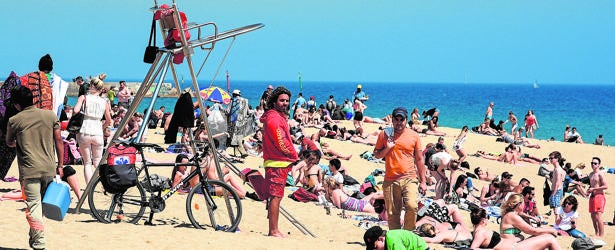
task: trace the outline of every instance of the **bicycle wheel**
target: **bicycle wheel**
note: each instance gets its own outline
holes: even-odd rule
[[[228,232],[235,232],[240,222],[242,214],[242,207],[240,198],[232,188],[228,184],[215,180],[209,180],[206,187],[202,189],[202,183],[192,188],[186,199],[186,209],[188,217],[194,227],[200,229],[204,229],[207,227]],[[228,195],[228,203],[226,200],[223,194]]]
[[[126,222],[136,224],[143,214],[147,205],[146,200],[145,192],[141,185],[139,184],[126,190],[126,192],[117,194],[113,194],[105,192],[99,176],[95,181],[88,195],[88,202],[91,213],[98,221],[105,223],[109,223],[113,222],[117,223],[122,222]]]

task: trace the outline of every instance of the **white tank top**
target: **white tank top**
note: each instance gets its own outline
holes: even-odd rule
[[[85,98],[85,107],[84,118],[82,126],[79,133],[85,135],[102,136],[103,134],[102,122],[101,120],[105,112],[107,101],[99,96],[95,95],[87,94]]]

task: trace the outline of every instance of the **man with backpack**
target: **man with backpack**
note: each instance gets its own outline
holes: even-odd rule
[[[326,102],[326,108],[329,112],[331,115],[335,109],[336,109],[337,105],[334,99],[334,96],[332,95],[331,94],[329,98]]]

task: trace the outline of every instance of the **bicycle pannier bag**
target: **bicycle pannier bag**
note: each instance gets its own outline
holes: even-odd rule
[[[117,144],[112,146],[108,150],[107,167],[105,175],[109,186],[113,189],[120,190],[124,189],[124,190],[137,185],[137,172],[135,167],[137,148],[127,146],[122,144]]]

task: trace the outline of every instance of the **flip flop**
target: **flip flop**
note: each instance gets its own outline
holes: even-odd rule
[[[5,182],[14,182],[18,180],[18,179],[13,176],[9,177],[6,177],[2,180]]]

